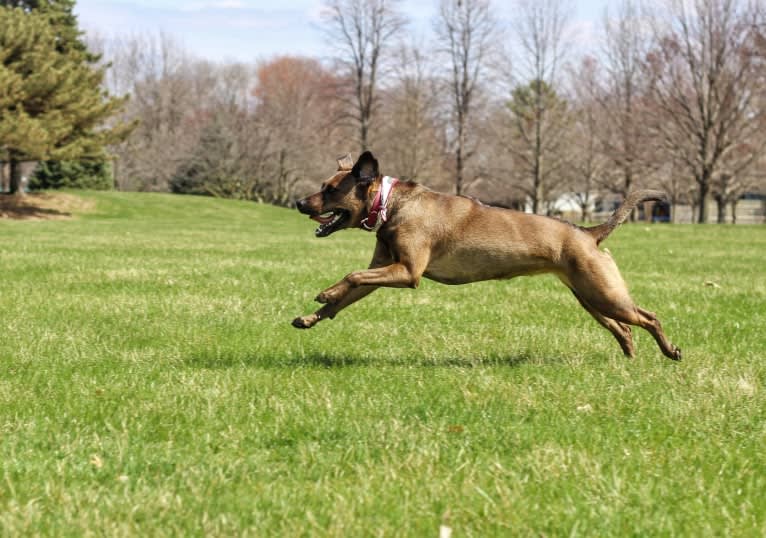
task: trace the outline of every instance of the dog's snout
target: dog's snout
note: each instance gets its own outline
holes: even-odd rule
[[[296,201],[296,208],[301,212],[305,212],[305,211],[307,204],[307,200],[305,199],[301,199]]]

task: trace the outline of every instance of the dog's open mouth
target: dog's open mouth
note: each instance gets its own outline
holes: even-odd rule
[[[335,209],[335,210],[318,215],[313,215],[310,218],[320,223],[320,225],[315,231],[315,235],[318,237],[323,237],[327,236],[341,228],[347,221],[350,215],[348,211],[340,209]]]

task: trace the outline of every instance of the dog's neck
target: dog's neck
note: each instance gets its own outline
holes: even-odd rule
[[[388,220],[387,207],[393,190],[399,179],[388,176],[383,176],[371,185],[368,191],[368,200],[370,207],[368,211],[368,215],[361,223],[361,227],[368,231],[376,231]],[[374,188],[377,182],[377,189]]]

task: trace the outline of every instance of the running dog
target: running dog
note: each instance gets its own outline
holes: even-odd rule
[[[322,184],[320,191],[297,202],[297,209],[319,223],[315,233],[316,237],[326,237],[342,229],[359,228],[375,232],[377,241],[369,269],[352,272],[317,296],[316,301],[324,305],[314,313],[292,320],[293,327],[308,329],[327,318],[332,319],[343,309],[381,287],[416,288],[422,276],[445,284],[459,284],[552,272],[570,289],[584,309],[614,335],[626,356],[634,357],[634,346],[630,325],[641,327],[652,335],[664,355],[673,360],[681,360],[681,350],[668,340],[655,314],[635,305],[612,257],[597,247],[624,220],[637,205],[646,201],[667,201],[662,191],[644,190],[631,192],[605,223],[586,228],[553,218],[484,205],[471,198],[434,192],[414,182],[400,181],[380,174],[378,163],[371,152],[364,152],[355,163],[349,155],[338,159],[338,171]]]

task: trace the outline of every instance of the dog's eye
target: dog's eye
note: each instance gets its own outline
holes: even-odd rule
[[[324,192],[329,195],[331,195],[337,192],[339,190],[333,186],[327,186]]]

